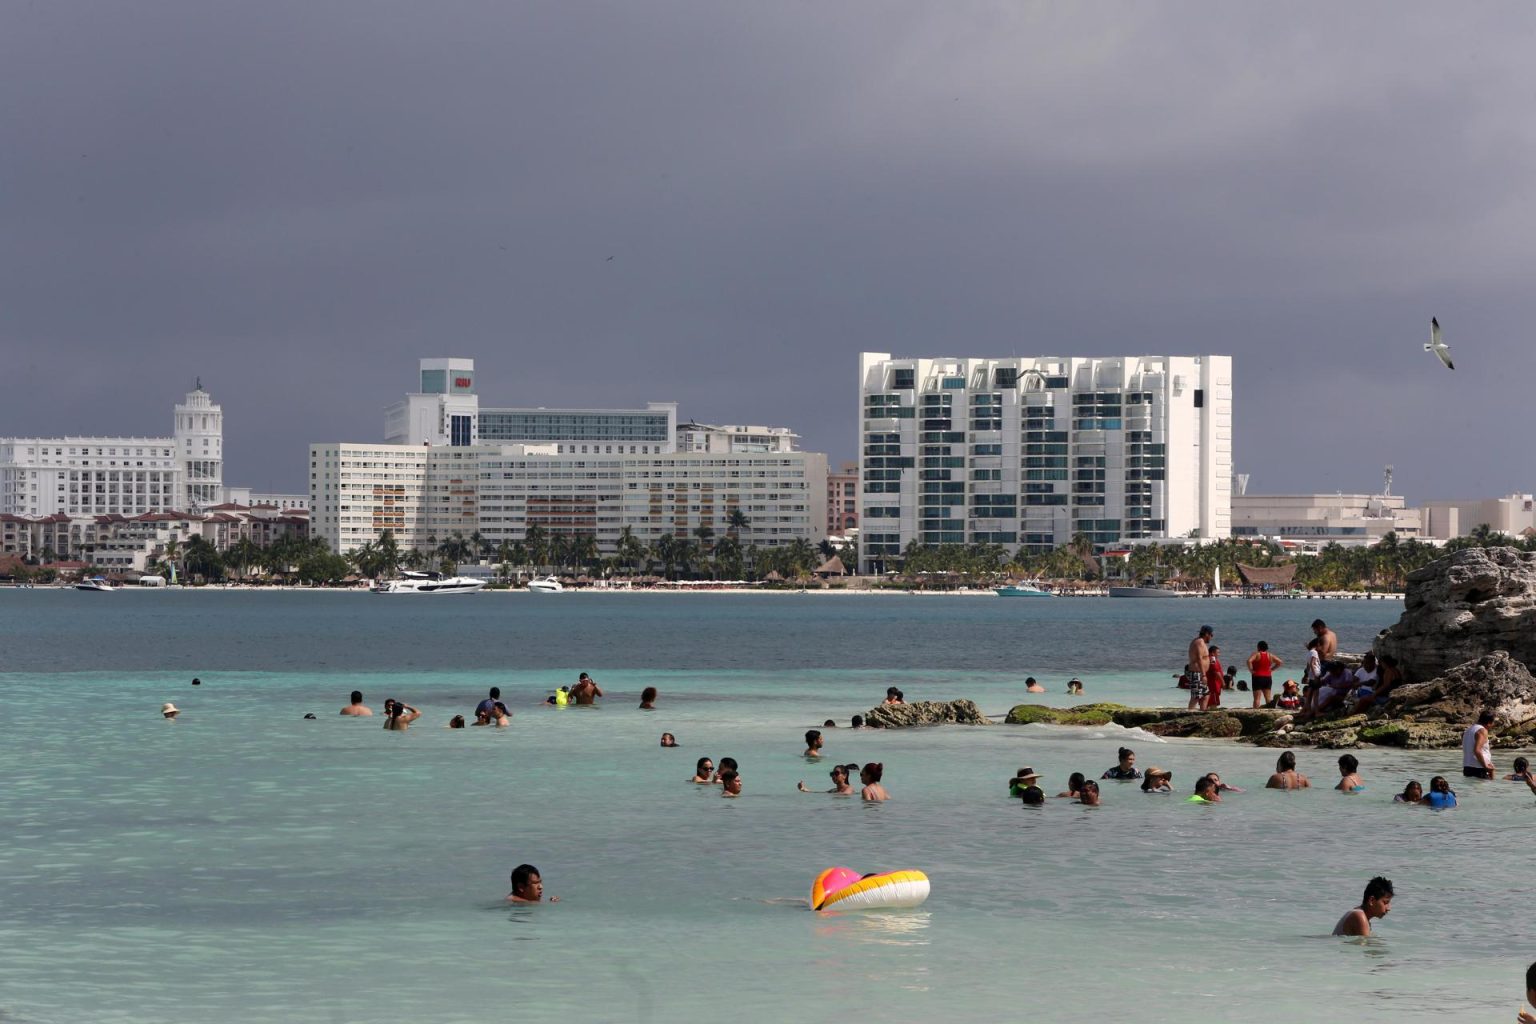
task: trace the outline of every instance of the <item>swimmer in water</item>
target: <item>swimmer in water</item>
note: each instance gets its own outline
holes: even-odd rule
[[[1078,799],[1079,803],[1085,806],[1100,806],[1100,788],[1097,781],[1089,779],[1084,781],[1082,789]]]
[[[1066,798],[1075,799],[1080,798],[1085,781],[1084,773],[1079,772],[1073,772],[1069,777],[1068,791],[1057,794],[1058,798]]]
[[[846,765],[834,765],[829,774],[834,787],[824,792],[835,795],[852,795],[854,791],[850,782],[850,768]],[[800,792],[814,792],[806,787],[802,780],[797,787]]]
[[[702,757],[697,760],[695,776],[690,781],[696,784],[703,785],[711,784],[713,780],[714,765],[710,757]]]
[[[1026,692],[1033,693],[1042,693],[1046,692],[1045,687],[1039,683],[1033,676],[1026,678]]]
[[[742,782],[738,771],[728,769],[720,773],[720,778],[723,797],[731,798],[740,797],[742,790]]]
[[[723,782],[723,774],[727,771],[736,772],[739,768],[737,761],[731,757],[725,757],[720,759],[717,769],[712,781],[717,784]]]
[[[1364,785],[1358,773],[1358,759],[1350,754],[1344,754],[1338,760],[1341,779],[1335,788],[1340,791],[1352,793],[1363,791]]]
[[[817,758],[821,757],[821,749],[823,745],[822,735],[819,730],[812,729],[807,731],[805,734],[806,749],[803,756],[810,758]]]
[[[543,902],[543,886],[541,876],[537,868],[530,864],[522,864],[515,868],[511,875],[511,885],[512,891],[506,898],[508,903],[536,903]],[[559,897],[551,896],[547,902],[553,903],[559,901]]]
[[[644,688],[641,697],[640,710],[654,710],[654,706],[659,694],[657,688],[653,686]]]
[[[449,723],[448,728],[453,729],[460,729],[465,728],[466,724],[463,714],[453,716]]]
[[[862,800],[866,802],[881,802],[889,799],[889,795],[881,783],[883,775],[883,763],[872,762],[865,765],[860,773],[860,779],[863,784],[861,795]]]
[[[1369,937],[1372,932],[1371,923],[1373,919],[1383,918],[1389,913],[1394,894],[1391,880],[1378,876],[1371,879],[1367,885],[1360,906],[1349,911],[1340,919],[1332,932],[1332,936]]]
[[[661,747],[668,748],[677,747],[678,745],[674,735],[669,732],[665,732],[661,735],[660,744]]]
[[[1402,792],[1394,797],[1394,803],[1419,804],[1423,798],[1423,791],[1421,783],[1416,780],[1409,780]]]
[[[420,711],[402,701],[392,701],[386,701],[386,712],[387,716],[383,728],[392,731],[405,731],[411,723],[420,717]]]

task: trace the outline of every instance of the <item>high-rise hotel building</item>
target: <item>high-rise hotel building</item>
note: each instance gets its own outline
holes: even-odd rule
[[[675,402],[630,409],[491,408],[479,406],[472,359],[421,359],[420,388],[386,410],[385,444],[335,442],[310,446],[312,531],[341,553],[352,551],[390,530],[401,547],[427,549],[457,533],[467,538],[477,533],[490,544],[524,541],[535,525],[550,535],[593,536],[601,553],[614,554],[626,533],[651,546],[664,535],[693,539],[703,527],[715,537],[733,537],[743,545],[780,546],[802,539],[815,544],[826,535],[826,455],[796,450],[793,433],[783,428],[678,424]]]
[[[1232,381],[1230,356],[899,358],[883,353],[860,354],[861,572],[893,569],[906,545],[998,543],[1012,552],[1043,553],[1084,534],[1097,548],[1137,539],[1229,536],[1232,462]]]
[[[196,512],[224,501],[222,438],[222,409],[199,384],[174,409],[174,433],[165,437],[104,436],[0,437],[0,514],[27,516],[137,515],[175,510]]]

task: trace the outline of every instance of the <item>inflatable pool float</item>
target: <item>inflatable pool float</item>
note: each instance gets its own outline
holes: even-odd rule
[[[847,867],[831,867],[816,877],[811,890],[810,905],[812,910],[854,910],[917,907],[926,900],[930,891],[929,878],[921,871],[909,870],[863,875]]]

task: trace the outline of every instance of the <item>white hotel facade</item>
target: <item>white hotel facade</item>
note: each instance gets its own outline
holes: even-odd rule
[[[355,550],[390,529],[400,547],[427,549],[457,532],[466,538],[477,532],[491,544],[523,541],[534,524],[550,535],[593,535],[602,554],[613,555],[626,528],[642,544],[653,545],[664,535],[692,539],[699,527],[761,547],[786,545],[799,538],[815,544],[825,537],[826,455],[793,450],[791,434],[782,428],[688,426],[684,433],[691,451],[678,451],[676,405],[655,402],[642,409],[479,408],[472,359],[423,359],[420,364],[420,389],[386,410],[386,444],[327,442],[310,446],[311,532],[341,554]],[[745,528],[731,526],[734,511],[747,517]]]
[[[139,515],[147,513],[207,508],[224,500],[222,441],[222,409],[199,384],[174,410],[174,434],[166,437],[104,437],[0,438],[0,514],[27,516]]]
[[[1230,356],[899,358],[883,353],[862,353],[860,359],[860,572],[893,568],[906,545],[999,543],[1011,552],[1044,553],[1083,533],[1099,548],[1142,539],[1231,535],[1232,369]]]

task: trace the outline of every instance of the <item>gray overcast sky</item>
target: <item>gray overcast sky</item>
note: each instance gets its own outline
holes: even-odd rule
[[[0,434],[169,433],[172,406],[198,374],[226,412],[226,482],[302,491],[310,441],[380,439],[383,407],[411,388],[418,356],[472,356],[489,404],[633,406],[676,399],[685,418],[789,425],[837,461],[856,453],[858,351],[919,355],[1231,353],[1236,361],[1236,460],[1254,492],[1375,490],[1386,462],[1409,498],[1488,496],[1536,487],[1529,450],[1536,264],[1536,8],[1527,4],[724,2],[38,3],[6,3],[0,42]],[[1458,369],[1448,373],[1422,347],[1432,313],[1444,325]]]

